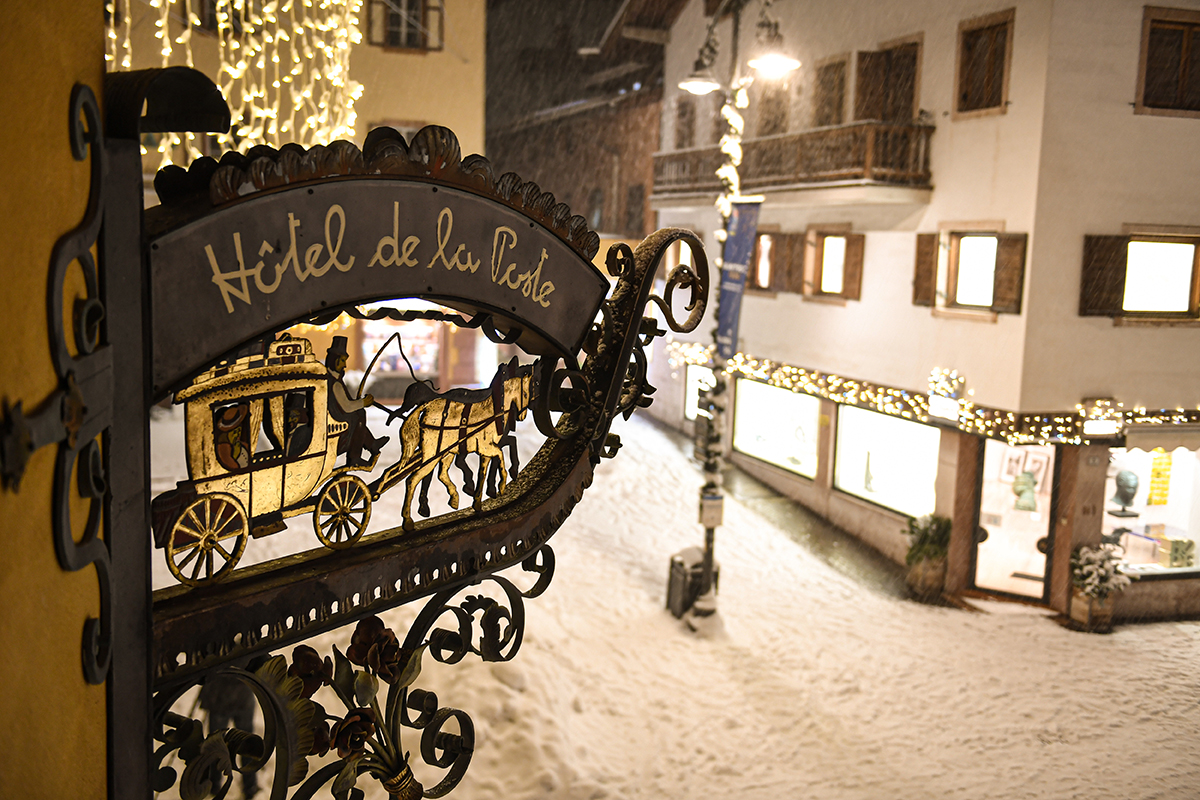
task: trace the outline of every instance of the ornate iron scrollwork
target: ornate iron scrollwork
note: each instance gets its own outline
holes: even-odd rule
[[[204,681],[233,681],[248,688],[264,717],[263,734],[230,727],[207,732],[202,721],[171,710],[194,684],[181,686],[156,695],[153,737],[161,745],[155,750],[154,790],[164,792],[177,784],[182,800],[226,797],[236,773],[259,772],[275,756],[271,800],[282,800],[294,786],[293,800],[307,800],[328,783],[334,798],[362,797],[355,784],[361,775],[373,776],[397,800],[443,797],[464,777],[474,751],[474,725],[468,713],[441,705],[435,693],[414,687],[425,651],[439,663],[456,664],[470,653],[490,662],[511,660],[520,649],[525,625],[524,600],[543,594],[554,575],[554,556],[546,545],[522,561],[523,570],[538,575],[532,587],[523,591],[507,578],[494,574],[482,579],[500,589],[501,601],[471,587],[451,589],[432,596],[402,642],[374,615],[358,622],[345,654],[334,645],[332,657],[323,657],[307,644],[295,647],[290,666],[282,655],[260,657],[247,665],[210,672]],[[413,774],[402,741],[405,729],[420,732],[419,752],[426,765],[445,772],[436,784],[424,788]],[[346,711],[332,715],[312,697],[324,686],[329,688]],[[339,757],[309,775],[309,757],[323,757],[332,750]],[[181,774],[170,762],[177,757],[185,763]]]
[[[510,660],[522,645],[525,600],[543,592],[553,573],[553,555],[544,544],[565,520],[592,481],[595,463],[618,452],[620,439],[609,431],[615,418],[651,404],[646,349],[666,329],[686,333],[698,327],[708,296],[708,266],[698,237],[682,228],[659,231],[634,249],[622,244],[609,250],[606,266],[617,283],[613,290],[589,264],[598,239],[554,197],[510,174],[494,180],[486,161],[474,156],[459,162],[457,146],[443,129],[425,129],[407,146],[394,131],[370,135],[362,153],[346,142],[305,151],[292,147],[237,156],[160,175],[166,214],[176,199],[207,190],[213,205],[227,209],[260,190],[277,199],[291,183],[311,183],[310,194],[329,178],[344,192],[358,176],[376,183],[418,180],[463,189],[526,214],[531,228],[541,221],[580,255],[588,278],[600,278],[596,294],[557,345],[536,341],[537,323],[490,302],[460,302],[462,317],[445,311],[360,310],[339,299],[315,313],[310,303],[295,321],[328,322],[344,310],[361,319],[436,319],[483,330],[492,340],[516,343],[539,360],[498,372],[486,401],[457,388],[402,404],[396,415],[410,414],[399,432],[405,455],[367,486],[371,499],[407,480],[403,525],[373,532],[343,548],[302,553],[232,573],[225,587],[161,589],[154,598],[159,760],[175,752],[187,764],[182,777],[160,770],[162,781],[221,796],[236,773],[275,751],[277,777],[272,796],[306,798],[327,784],[336,797],[355,797],[358,776],[371,774],[394,797],[441,797],[462,779],[474,747],[474,728],[466,712],[441,707],[436,695],[413,686],[423,653],[450,665],[473,653],[486,661]],[[258,706],[276,722],[259,740],[233,728],[207,734],[171,709],[187,687],[225,675],[255,690]],[[473,507],[415,521],[409,511],[415,487],[427,474],[408,467],[426,433],[438,440],[434,450],[421,456],[422,465],[450,457],[478,453]],[[490,447],[508,446],[515,418],[528,407],[546,441],[518,474],[491,491],[482,487],[489,472],[483,451],[470,451],[474,404],[492,409],[484,421]],[[212,387],[232,385],[250,400],[246,416],[264,426],[268,407],[277,444],[287,453],[286,402],[234,371],[265,368],[253,353],[239,353],[224,362],[209,362]],[[419,730],[422,760],[443,772],[432,787],[421,787],[399,745],[402,732]],[[420,598],[430,598],[402,642],[373,615]],[[670,246],[679,240],[692,248],[695,266],[673,269],[660,296],[653,294],[655,272]],[[358,623],[349,648],[326,659],[303,642],[321,633]],[[495,573],[519,563],[540,577],[527,592]],[[346,713],[332,716],[311,700],[320,685],[329,686]],[[339,758],[307,775],[307,756],[335,748]],[[265,363],[298,341],[272,338],[261,350]],[[190,402],[202,380],[185,386],[172,379],[177,401]],[[415,408],[438,411],[421,433]],[[296,644],[290,665],[272,651]],[[686,317],[676,314],[676,293],[685,293]],[[248,470],[231,451],[227,471]],[[286,369],[305,371],[306,350]],[[427,294],[453,305],[458,295]],[[206,408],[208,422],[228,408]],[[298,499],[279,511],[301,511]],[[222,403],[240,399],[233,392],[219,397]],[[458,490],[446,485],[452,507]]]
[[[106,159],[100,110],[92,89],[79,83],[72,90],[69,112],[70,151],[77,161],[90,160],[90,183],[86,209],[80,223],[56,242],[51,258],[47,291],[47,310],[52,361],[60,386],[30,415],[26,415],[20,402],[5,408],[0,429],[0,479],[5,487],[17,492],[29,455],[43,446],[58,443],[53,485],[52,526],[56,556],[62,570],[77,571],[94,564],[100,589],[100,617],[86,620],[83,633],[82,660],[85,679],[92,684],[104,683],[111,659],[111,618],[110,553],[101,533],[104,500],[107,492],[105,448],[101,445],[112,418],[112,352],[106,345],[105,310],[100,298],[100,270],[91,249],[97,244],[103,220]],[[63,294],[71,264],[79,264],[86,294],[71,309],[73,340],[68,340]],[[90,501],[82,536],[76,539],[71,517],[71,493],[77,488],[80,496]]]

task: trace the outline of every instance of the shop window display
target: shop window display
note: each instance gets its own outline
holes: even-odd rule
[[[1046,560],[1050,542],[1054,474],[1055,448],[1049,445],[1012,446],[996,440],[986,440],[980,499],[979,526],[986,535],[977,545],[975,564],[975,584],[978,588],[1037,598],[1044,597]]]
[[[839,406],[836,442],[834,481],[835,488],[910,516],[920,516],[934,512],[940,433],[938,428],[885,415],[851,406]]]
[[[736,402],[734,416],[733,449],[808,478],[815,478],[817,469],[817,439],[819,430],[820,402],[817,398],[744,378],[739,378],[736,383]]]
[[[1170,452],[1160,448],[1150,451],[1115,448],[1111,450],[1105,492],[1105,512],[1102,527],[1103,541],[1122,547],[1125,571],[1135,574],[1196,574],[1198,565],[1196,554],[1200,533],[1200,466],[1197,452],[1181,447]]]

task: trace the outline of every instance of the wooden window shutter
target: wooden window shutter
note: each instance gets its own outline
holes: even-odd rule
[[[935,304],[936,283],[939,237],[938,233],[925,233],[917,235],[915,265],[913,283],[913,304],[920,306],[931,306]]]
[[[914,42],[884,52],[888,59],[883,102],[882,119],[886,121],[907,122],[913,119],[915,114],[914,106],[918,60],[918,46]]]
[[[804,234],[790,234],[776,234],[776,244],[775,258],[772,268],[772,290],[782,292],[802,293],[804,273]]]
[[[846,246],[843,274],[843,289],[842,294],[846,299],[859,300],[861,296],[861,288],[865,242],[865,234],[845,234]]]
[[[1123,312],[1123,304],[1128,247],[1130,236],[1086,235],[1084,239],[1084,251],[1081,278],[1079,316],[1120,316]]]
[[[994,279],[992,312],[1019,314],[1021,309],[1028,234],[1020,233],[997,233],[997,249]]]
[[[857,55],[857,76],[855,92],[855,119],[860,120],[878,120],[884,118],[885,80],[887,71],[888,57],[887,52],[859,51]]]

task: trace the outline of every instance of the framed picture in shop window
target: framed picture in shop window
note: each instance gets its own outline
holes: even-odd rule
[[[1019,448],[1009,447],[1003,457],[999,479],[1004,482],[1008,483],[1012,483],[1016,477],[1025,469],[1024,465],[1026,456],[1025,452]]]
[[[1025,453],[1024,466],[1024,470],[1032,473],[1036,483],[1037,490],[1040,494],[1046,487],[1046,483],[1050,462],[1049,454],[1034,452]]]

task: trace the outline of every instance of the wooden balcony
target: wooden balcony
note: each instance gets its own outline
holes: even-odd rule
[[[742,193],[833,182],[862,182],[909,187],[930,188],[929,148],[934,126],[910,123],[858,122],[744,141],[740,172]],[[655,178],[654,195],[719,192],[721,185],[715,174],[724,157],[717,146],[659,153],[654,156]]]

